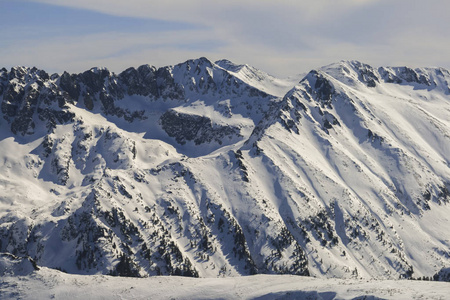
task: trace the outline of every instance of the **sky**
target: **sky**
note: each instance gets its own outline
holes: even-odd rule
[[[342,60],[358,60],[373,66],[408,66],[413,67],[438,66],[450,69],[450,19],[447,15],[450,10],[450,1],[446,0],[283,0],[229,0],[225,1],[203,0],[126,0],[0,0],[0,67],[10,68],[17,65],[36,66],[50,73],[66,71],[76,73],[95,67],[106,67],[117,74],[127,68],[148,64],[158,67],[180,63],[192,58],[206,57],[213,61],[225,58],[240,64],[248,64],[279,77],[291,76]]]

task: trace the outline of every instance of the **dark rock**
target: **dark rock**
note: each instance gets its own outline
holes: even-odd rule
[[[399,71],[399,76],[408,82],[419,82],[418,74],[412,69],[407,67],[403,67],[398,69]]]
[[[110,95],[103,91],[103,92],[100,93],[100,99],[103,106],[104,112],[109,115],[115,115],[117,114],[117,110],[115,109],[114,100]]]
[[[160,117],[162,127],[170,137],[174,137],[178,143],[183,145],[188,141],[194,141],[196,145],[211,142],[222,144],[224,138],[227,137],[230,139],[235,136],[241,136],[239,128],[231,126],[225,126],[212,123],[212,120],[204,116],[195,115],[180,113],[173,110],[169,110]]]
[[[36,74],[40,79],[44,81],[48,81],[50,78],[49,74],[43,70],[36,70]]]
[[[4,116],[5,119],[9,121],[12,118],[16,116],[18,109],[18,107],[22,97],[23,97],[24,93],[23,89],[22,89],[17,92],[15,91],[14,87],[10,85],[7,90],[3,96],[2,107],[2,112]]]
[[[433,280],[436,281],[450,282],[450,268],[443,268],[433,276]]]
[[[42,145],[43,149],[43,155],[44,157],[48,157],[51,153],[54,145],[54,140],[48,135],[46,135],[41,145]]]
[[[38,102],[39,94],[39,90],[34,88],[33,86],[28,86],[25,91],[25,96],[18,101],[22,100],[21,102],[20,108],[17,113],[14,120],[11,124],[11,131],[15,134],[19,133],[23,135],[33,133],[33,129],[35,128],[35,124],[33,120],[33,115],[36,109]]]
[[[90,95],[91,94],[95,94],[99,92],[104,89],[105,80],[110,74],[110,72],[106,69],[101,69],[93,68],[79,75],[81,81],[86,85],[89,90]]]
[[[5,89],[6,83],[7,83],[8,73],[6,69],[5,68],[1,68],[3,69],[0,69],[0,96],[2,95]]]
[[[147,65],[141,65],[137,70],[134,68],[130,68],[126,70],[119,74],[119,81],[123,84],[129,95],[137,95],[157,97],[158,95],[158,89],[156,77],[156,69]]]
[[[8,75],[8,79],[11,80],[16,78],[19,79],[23,79],[24,77],[27,72],[26,68],[22,67],[14,67],[12,68],[11,68],[10,72]]]
[[[49,129],[53,129],[55,128],[57,124],[65,124],[74,120],[75,116],[75,114],[69,111],[65,110],[57,111],[59,110],[54,110],[47,108],[43,108],[45,109],[38,108],[38,112],[39,118],[42,121],[47,121],[47,128]]]
[[[375,70],[370,66],[366,64],[363,64],[359,62],[354,62],[353,65],[358,74],[359,80],[364,83],[369,87],[375,87],[378,81],[379,84],[379,79],[377,75],[375,74]]]
[[[384,80],[384,81],[388,83],[393,83],[400,84],[404,81],[396,75],[390,70],[386,68],[382,67],[378,69],[378,70],[381,76]]]
[[[76,76],[74,75],[71,76],[69,73],[65,72],[61,75],[59,85],[60,86],[62,90],[66,91],[71,98],[76,101],[78,100],[80,93],[80,88],[76,81]]]
[[[326,119],[325,118],[323,126],[327,129],[331,129],[333,127],[330,122]]]
[[[88,109],[89,111],[93,110],[94,106],[94,103],[89,93],[87,93],[84,97],[84,104],[87,110]]]
[[[428,78],[423,75],[419,75],[415,70],[407,67],[396,68],[399,77],[405,80],[406,82],[411,83],[417,83],[427,85],[431,85],[431,84],[428,79]]]
[[[318,101],[324,105],[330,105],[332,100],[332,97],[335,91],[333,85],[320,73],[314,70],[308,74],[307,78],[311,77],[315,80],[313,93],[315,94],[317,101]]]
[[[53,73],[50,77],[51,80],[56,80],[60,77],[59,74],[55,73]]]
[[[183,89],[180,85],[176,84],[168,68],[161,68],[156,71],[157,83],[157,96],[166,99],[182,100],[186,97]]]
[[[378,69],[381,76],[386,82],[391,83],[395,83],[400,84],[404,82],[409,83],[415,83],[428,86],[431,86],[432,84],[427,74],[425,74],[419,69],[415,70],[407,67],[403,67],[387,68],[382,67]]]

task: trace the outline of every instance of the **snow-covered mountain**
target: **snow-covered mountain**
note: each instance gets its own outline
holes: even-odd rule
[[[450,264],[450,72],[441,68],[414,69],[384,67],[376,69],[356,61],[342,62],[311,71],[293,87],[292,80],[279,79],[246,65],[237,65],[225,60],[214,63],[204,57],[157,69],[148,65],[128,69],[117,75],[105,69],[94,68],[80,74],[49,74],[35,68],[18,67],[0,71],[0,96],[2,116],[0,122],[0,251],[33,258],[38,265],[78,274],[106,274],[130,276],[177,275],[209,277],[245,275],[258,273],[309,275],[321,277],[392,279],[431,276]]]

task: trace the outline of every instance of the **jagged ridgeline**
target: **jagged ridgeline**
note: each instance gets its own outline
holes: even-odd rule
[[[450,265],[450,191],[450,72],[441,68],[414,69],[382,67],[377,69],[355,61],[337,63],[291,79],[279,79],[247,65],[238,65],[226,60],[214,62],[202,58],[159,69],[148,65],[128,69],[117,75],[105,69],[95,68],[79,74],[50,74],[35,68],[18,67],[0,70],[0,187],[0,251],[31,258],[39,265],[79,274],[107,274],[124,276],[173,275],[208,277],[244,275],[261,273],[308,275],[321,277],[408,278],[430,277]]]

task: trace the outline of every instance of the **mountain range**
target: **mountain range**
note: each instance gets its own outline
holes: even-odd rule
[[[93,68],[79,74],[49,74],[36,68],[20,67],[0,70],[0,251],[31,258],[38,265],[75,274],[106,274],[124,276],[175,275],[209,277],[260,274],[283,274],[306,275],[322,278],[369,278],[386,279],[430,277],[450,265],[450,72],[442,68],[374,67],[355,61],[343,61],[286,79],[280,79],[247,65],[238,65],[226,60],[212,62],[204,57],[176,65],[159,68],[145,65],[116,74],[104,68]]]

